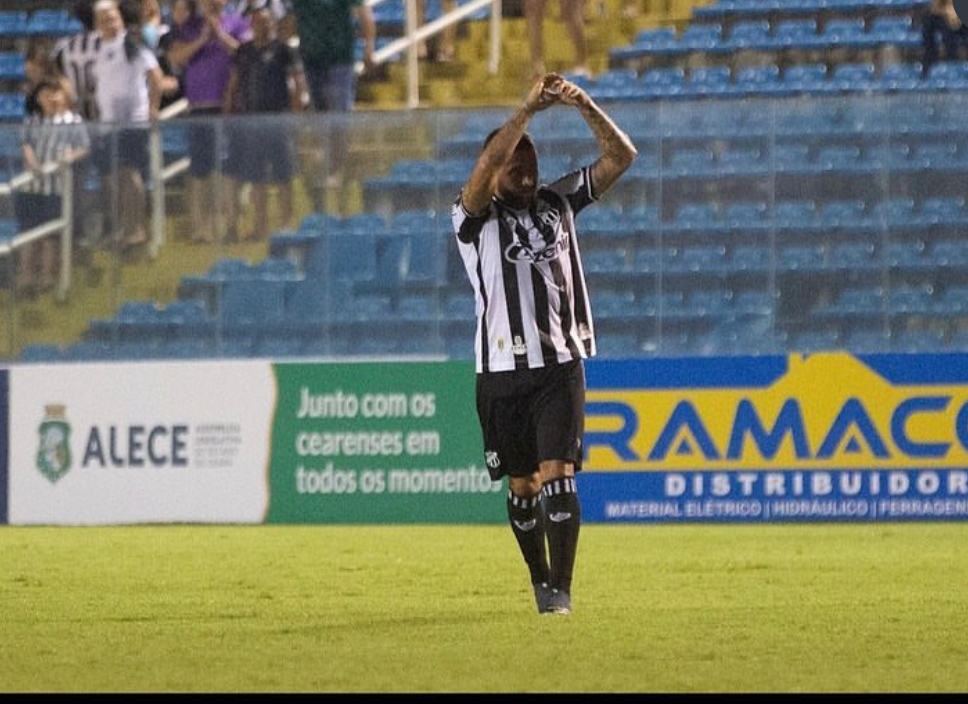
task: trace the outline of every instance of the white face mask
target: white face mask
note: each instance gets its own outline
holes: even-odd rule
[[[159,42],[159,34],[157,26],[150,24],[146,24],[141,26],[141,32],[143,40],[146,46],[153,50],[156,50]]]

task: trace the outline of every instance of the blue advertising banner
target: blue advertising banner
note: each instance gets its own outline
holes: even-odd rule
[[[591,522],[929,520],[951,520],[968,518],[968,354],[854,356],[836,352],[784,357],[694,358],[589,362],[584,471],[579,475],[584,519]]]

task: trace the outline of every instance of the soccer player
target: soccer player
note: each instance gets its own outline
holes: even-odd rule
[[[476,401],[486,464],[493,482],[508,477],[507,513],[511,528],[529,570],[539,613],[567,614],[571,612],[571,589],[581,518],[575,473],[581,469],[585,408],[584,359],[596,354],[592,314],[579,251],[575,217],[587,206],[600,198],[632,164],[638,152],[629,138],[580,87],[557,74],[547,74],[533,85],[520,108],[488,136],[473,169],[452,208],[452,221],[462,259],[476,297]],[[602,151],[596,161],[571,172],[544,186],[539,178],[537,149],[526,129],[535,113],[556,105],[574,108],[582,115]]]

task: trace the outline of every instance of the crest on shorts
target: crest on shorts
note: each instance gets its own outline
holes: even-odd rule
[[[492,469],[496,469],[501,465],[500,461],[497,451],[486,451],[485,454],[485,461],[487,466]]]
[[[70,435],[70,426],[65,416],[66,407],[62,404],[50,404],[45,407],[45,416],[39,427],[39,443],[36,458],[37,469],[49,480],[53,483],[57,481],[70,470],[71,458],[69,441]]]

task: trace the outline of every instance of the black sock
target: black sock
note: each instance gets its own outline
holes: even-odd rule
[[[529,570],[532,584],[549,582],[549,569],[546,555],[544,521],[541,503],[541,494],[528,498],[516,496],[509,489],[507,497],[507,511],[510,525]]]
[[[577,493],[576,481],[574,477],[564,477],[549,481],[543,485],[542,490],[544,497],[547,537],[548,541],[551,573],[550,586],[559,590],[570,593],[581,520],[581,509]]]

